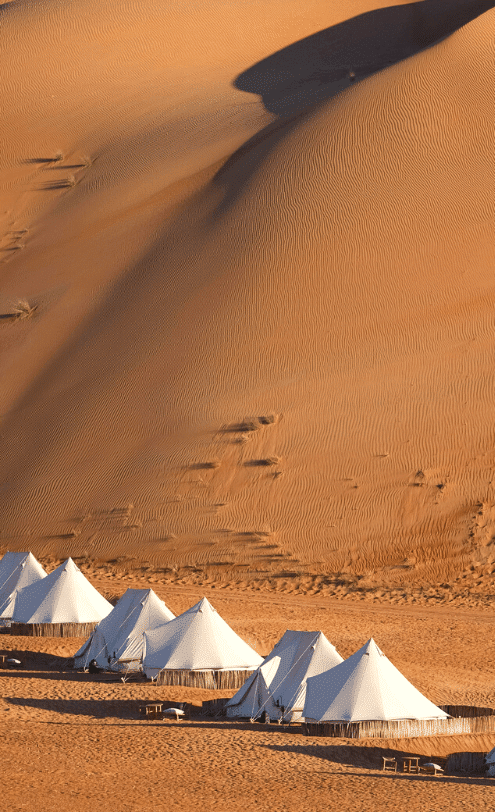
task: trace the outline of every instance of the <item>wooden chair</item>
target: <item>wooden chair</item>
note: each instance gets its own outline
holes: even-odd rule
[[[382,769],[384,771],[388,771],[397,772],[397,762],[395,758],[387,757],[382,757],[383,764]]]

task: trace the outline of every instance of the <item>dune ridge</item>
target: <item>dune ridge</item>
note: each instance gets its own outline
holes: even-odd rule
[[[95,25],[93,0],[75,4],[14,2],[2,10],[9,68],[4,136],[1,354],[2,374],[1,547],[108,559],[126,555],[168,567],[195,566],[250,578],[282,572],[349,573],[387,584],[420,584],[454,580],[495,565],[492,431],[493,175],[488,168],[493,154],[493,13],[485,2],[469,18],[460,6],[458,32],[440,15],[421,24],[423,3],[395,4],[389,13],[406,15],[395,49],[378,54],[377,63],[353,77],[348,63],[337,89],[329,73],[313,106],[301,110],[301,88],[283,85],[276,100],[247,91],[246,82],[275,54],[376,9],[373,2],[347,4],[332,12],[315,1],[292,19],[279,2],[256,5],[256,16],[241,6],[144,7],[128,2],[117,19],[111,0],[98,7],[98,37],[87,50]],[[30,319],[10,318],[12,303],[20,297],[37,306]],[[203,29],[208,32],[204,53],[189,63]],[[26,71],[27,55],[35,39],[39,65]]]

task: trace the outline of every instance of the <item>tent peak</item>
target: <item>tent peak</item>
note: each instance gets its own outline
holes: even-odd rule
[[[361,649],[362,654],[368,655],[373,654],[377,654],[380,656],[385,656],[372,637],[370,638],[365,645]]]
[[[70,557],[63,562],[61,563],[57,569],[61,572],[64,572],[72,570],[78,571],[79,569],[71,557]]]
[[[192,607],[192,611],[202,612],[206,611],[217,612],[212,605],[205,596],[195,605],[197,606]]]

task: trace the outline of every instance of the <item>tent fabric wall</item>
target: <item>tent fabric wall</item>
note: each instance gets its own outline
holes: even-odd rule
[[[448,718],[448,715],[420,693],[398,670],[379,649],[374,640],[370,639],[364,646],[335,668],[308,679],[304,716],[308,722],[324,722],[341,721],[352,722],[378,720],[392,720],[413,719],[420,720]]]
[[[272,720],[295,721],[301,719],[306,695],[306,680],[341,663],[343,659],[322,632],[300,631],[287,630],[257,670],[226,705],[226,713],[228,717],[256,718],[266,711]]]
[[[12,617],[16,595],[22,589],[46,577],[46,573],[43,567],[30,552],[6,552],[0,562],[0,625],[9,624]]]
[[[67,623],[97,623],[111,611],[113,607],[90,583],[70,558],[44,578],[18,592],[15,601],[12,618],[13,622],[25,624]]]
[[[167,623],[175,617],[162,600],[159,599],[152,589],[127,589],[110,613],[99,623],[91,636],[76,653],[74,657],[74,667],[79,668],[87,667],[90,661],[95,659],[99,667],[114,670],[121,670],[123,664],[119,664],[119,660],[133,661],[133,669],[142,660],[144,644],[144,632],[152,630]]]
[[[153,631],[145,633],[145,644],[143,660],[143,668],[148,677],[154,678],[164,669],[180,671],[223,670],[254,670],[261,664],[262,658],[244,641],[234,632],[204,597],[200,602],[167,624]]]

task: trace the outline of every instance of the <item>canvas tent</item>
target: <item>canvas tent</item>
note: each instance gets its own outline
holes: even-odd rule
[[[219,688],[238,687],[243,683],[251,671],[255,670],[262,662],[262,658],[228,626],[205,597],[199,603],[165,625],[144,635],[145,640],[143,666],[146,675],[159,683]]]
[[[10,625],[16,595],[20,590],[45,577],[46,573],[42,566],[30,552],[6,552],[0,562],[0,625]]]
[[[229,701],[226,706],[227,717],[257,718],[267,711],[271,720],[293,721],[301,719],[306,695],[306,680],[341,663],[343,659],[322,632],[295,631],[287,630],[258,669]]]
[[[41,636],[84,636],[90,633],[101,619],[110,613],[113,607],[88,581],[70,557],[52,572],[44,578],[18,592],[14,606],[11,629],[13,634],[19,634]]]
[[[449,716],[420,693],[398,670],[379,649],[374,640],[370,639],[365,645],[346,660],[332,669],[308,679],[304,715],[307,722],[330,722],[337,721],[356,722],[370,720],[418,720],[445,719]]]
[[[98,624],[91,636],[77,652],[74,657],[74,667],[79,668],[86,668],[91,660],[95,659],[99,667],[114,670],[134,670],[139,667],[142,659],[144,643],[144,632],[152,630],[172,620],[175,616],[157,596],[152,589],[127,589],[110,613]]]

